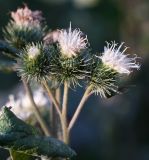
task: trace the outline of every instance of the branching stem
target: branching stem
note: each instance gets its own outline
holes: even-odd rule
[[[79,115],[85,103],[91,94],[91,90],[92,86],[89,86],[86,90],[77,108],[69,124],[68,129],[68,133],[70,133],[70,132],[78,118]]]
[[[69,142],[69,138],[67,126],[67,110],[68,96],[68,91],[69,89],[67,81],[66,83],[65,81],[64,86],[63,100],[62,111],[62,118],[61,116],[62,120],[62,126],[63,136],[63,140],[67,145]]]
[[[44,80],[43,85],[47,92],[50,99],[53,103],[57,112],[60,117],[61,117],[61,111],[60,107],[61,109],[60,105],[55,98],[50,89],[47,82],[45,81]]]
[[[62,131],[61,122],[59,121],[61,121],[59,117],[57,117],[58,114],[56,113],[56,121],[57,135],[58,139],[61,140],[63,139],[63,135]],[[61,87],[58,87],[55,92],[55,96],[58,103],[60,104],[61,102]],[[60,107],[60,109],[61,109],[61,108]]]
[[[40,125],[46,136],[47,136],[51,135],[49,130],[43,118],[42,119],[42,115],[41,115],[39,110],[37,106],[34,101],[31,89],[28,83],[24,80],[23,79],[23,83],[27,94],[31,102],[32,106],[34,110],[35,115]]]
[[[62,112],[61,109],[60,104],[59,104],[54,96],[51,91],[46,81],[45,82],[44,80],[43,85],[45,88],[48,94],[50,99],[53,103],[58,114],[61,122],[61,124],[63,135],[63,139],[64,143],[68,144],[68,138],[69,140],[67,125],[67,108],[68,92],[68,84],[66,83],[64,84],[64,88],[63,99]]]

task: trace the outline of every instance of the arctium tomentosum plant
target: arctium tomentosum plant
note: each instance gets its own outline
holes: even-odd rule
[[[70,137],[71,131],[87,99],[94,93],[102,97],[106,98],[115,94],[119,93],[119,83],[125,74],[127,76],[135,69],[141,68],[137,61],[139,57],[126,54],[127,47],[123,47],[123,42],[119,45],[113,41],[104,47],[104,51],[100,54],[93,53],[89,44],[87,36],[79,29],[73,29],[71,25],[66,29],[57,29],[53,31],[47,32],[44,18],[42,16],[41,11],[31,11],[26,5],[22,8],[20,8],[15,12],[11,12],[11,20],[3,30],[4,32],[4,40],[0,42],[0,48],[4,55],[14,55],[10,58],[16,63],[12,66],[12,70],[17,72],[23,83],[26,93],[21,92],[20,100],[16,99],[12,96],[10,97],[6,107],[4,107],[0,115],[0,138],[2,147],[9,149],[11,156],[17,155],[33,157],[34,156],[41,157],[46,156],[46,158],[55,157],[61,157],[70,158],[74,156],[75,152],[68,147],[67,145],[71,143]],[[67,120],[69,93],[69,89],[80,85],[80,81],[85,90],[85,91],[70,121]],[[34,129],[16,117],[10,110],[11,108],[14,113],[23,120],[29,122],[29,114],[36,122],[34,125]],[[35,89],[32,88],[32,83],[42,89],[42,94],[38,94],[38,101],[35,95]],[[22,97],[28,99],[31,103],[24,103]],[[48,97],[50,103],[42,103],[45,97],[46,101]],[[37,126],[40,132],[33,132]],[[11,122],[12,125],[8,126],[8,124],[3,122]],[[52,139],[51,136],[55,137],[60,140]],[[43,99],[43,92],[47,94]],[[55,108],[56,113],[52,111]],[[21,137],[23,141],[19,141]],[[26,128],[21,128],[21,125]]]

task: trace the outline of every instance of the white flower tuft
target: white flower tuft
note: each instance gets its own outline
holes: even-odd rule
[[[72,30],[71,26],[71,22],[70,25],[70,26],[68,30],[60,30],[60,35],[59,33],[58,41],[61,51],[62,54],[69,58],[70,58],[77,55],[77,53],[78,53],[82,50],[87,48],[87,42],[88,44],[87,36],[83,37],[83,33],[78,29]]]
[[[136,59],[139,57],[136,56],[132,58],[129,57],[129,54],[124,54],[124,53],[128,47],[125,47],[121,52],[120,50],[122,46],[125,43],[121,43],[119,47],[116,46],[118,45],[114,42],[111,43],[111,44],[107,42],[107,46],[105,47],[104,48],[104,53],[103,51],[102,56],[99,57],[105,65],[106,65],[112,69],[116,70],[118,73],[125,74],[129,74],[131,73],[131,69],[139,69],[140,67],[140,65],[136,63]]]
[[[40,53],[40,49],[34,46],[29,48],[27,53],[30,59],[33,59],[37,57]]]
[[[16,115],[16,116],[23,120],[27,120],[30,116],[34,114],[33,112],[32,105],[29,98],[27,94],[21,91],[16,95],[12,95],[14,94],[9,95],[9,99],[7,103],[6,102],[5,106],[10,107],[11,105],[12,109],[11,109]],[[34,90],[33,95],[34,100],[37,105],[38,105],[39,109],[41,109],[45,107],[48,107],[49,106],[49,102],[47,97],[44,94],[44,92],[42,88],[38,88],[37,90]]]

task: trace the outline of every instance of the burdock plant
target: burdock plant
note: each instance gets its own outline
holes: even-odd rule
[[[26,6],[23,8],[19,8],[16,12],[12,12],[10,21],[4,30],[4,37],[5,41],[0,45],[0,50],[11,55],[13,54],[12,59],[16,63],[12,66],[12,70],[16,72],[23,82],[25,89],[32,106],[33,112],[40,126],[41,133],[48,137],[38,134],[35,128],[33,129],[29,126],[17,118],[15,116],[8,108],[4,107],[0,116],[0,136],[1,146],[9,149],[12,157],[15,160],[15,155],[22,156],[33,156],[50,158],[51,157],[61,157],[70,158],[74,156],[75,152],[68,147],[70,143],[70,133],[85,103],[90,96],[95,93],[103,98],[106,98],[119,93],[119,83],[124,76],[128,76],[135,69],[139,69],[140,66],[137,62],[138,57],[136,56],[130,57],[130,54],[125,54],[127,47],[122,48],[123,46],[123,42],[119,45],[114,42],[107,43],[102,54],[96,54],[92,53],[87,37],[80,29],[73,29],[70,22],[69,29],[60,29],[47,33],[46,26],[40,11],[32,11]],[[30,84],[38,84],[47,94],[52,104],[49,108],[49,110],[54,107],[57,113],[55,114],[51,111],[50,116],[54,118],[50,120],[51,125],[56,120],[57,125],[53,126],[52,125],[48,126],[39,109],[38,105],[35,101]],[[67,119],[69,89],[77,86],[85,86],[85,92],[81,99],[79,104],[69,122]],[[53,132],[53,127],[60,135],[56,137],[58,134]],[[6,121],[10,121],[12,125],[8,126]],[[48,136],[53,136],[62,141],[54,139]],[[18,141],[20,137],[24,138],[22,142]],[[10,100],[9,105],[12,107],[16,107],[11,105]],[[30,110],[26,110],[26,112],[31,112],[31,108]],[[25,125],[25,129],[20,127]],[[30,127],[30,131],[25,130]],[[61,90],[63,86],[63,94]],[[18,107],[21,104],[17,104]],[[13,128],[15,124],[16,128]]]

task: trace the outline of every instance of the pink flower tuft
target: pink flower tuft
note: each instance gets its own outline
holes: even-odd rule
[[[42,16],[42,12],[40,11],[31,11],[27,6],[26,4],[24,8],[18,8],[16,12],[11,12],[11,16],[14,22],[19,26],[28,26],[26,27],[38,26],[40,27],[41,22],[45,19]]]

